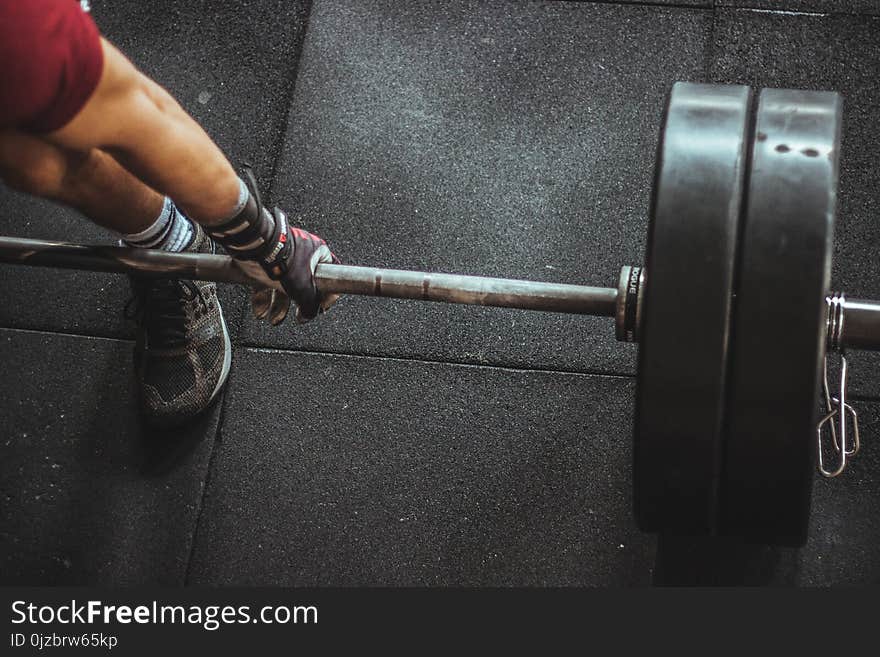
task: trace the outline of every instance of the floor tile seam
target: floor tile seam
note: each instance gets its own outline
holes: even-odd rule
[[[643,7],[667,9],[680,9],[710,11],[713,9],[713,4],[689,4],[685,2],[667,3],[652,2],[649,0],[644,0],[636,2],[629,2],[625,0],[576,0],[578,4],[605,5],[613,5]],[[569,2],[572,0],[563,0]]]
[[[197,547],[199,532],[201,527],[206,498],[212,481],[212,475],[219,450],[222,432],[227,409],[233,374],[231,372],[220,401],[221,405],[217,426],[212,441],[211,450],[205,470],[204,480],[198,499],[194,521],[193,521],[183,579],[183,586],[189,585],[192,575],[192,569]]]
[[[284,354],[300,354],[312,356],[326,356],[330,357],[384,361],[406,363],[415,363],[431,365],[446,365],[458,367],[545,374],[557,374],[582,377],[602,377],[624,379],[636,378],[634,373],[599,370],[569,370],[472,362],[451,360],[396,356],[391,356],[379,354],[347,352],[334,352],[305,349],[274,347],[250,343],[244,343],[239,347],[244,350],[259,353]]]
[[[851,10],[837,11],[800,10],[794,9],[769,8],[758,6],[744,6],[718,5],[717,0],[714,8],[717,13],[723,12],[728,13],[743,13],[764,14],[780,16],[799,16],[816,18],[843,17],[863,18],[876,19],[880,18],[880,14],[872,12]]]
[[[0,331],[5,331],[29,334],[58,336],[78,338],[133,344],[135,339],[129,338],[104,334],[90,333],[65,330],[42,329],[25,327],[9,326],[0,324]]]

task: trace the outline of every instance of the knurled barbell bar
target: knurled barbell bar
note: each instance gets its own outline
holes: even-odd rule
[[[618,288],[542,282],[535,281],[345,265],[319,264],[315,276],[317,286],[323,294],[335,293],[585,315],[614,318],[616,340],[629,343],[638,343],[639,303],[644,294],[645,274],[641,266],[625,266],[621,268]],[[264,284],[254,278],[229,256],[194,253],[177,253],[116,246],[80,244],[46,240],[0,236],[0,263],[134,275],[138,277],[166,279],[171,278],[193,279],[257,287]],[[847,319],[832,330],[830,314],[828,319],[827,342],[836,349],[880,350],[880,301],[839,296]]]
[[[836,468],[825,467],[828,458],[818,461],[824,475],[838,474],[859,445],[855,413],[845,398],[845,371],[836,397],[830,393],[824,363],[827,351],[843,353],[846,348],[880,350],[880,303],[828,291],[839,154],[842,101],[837,93],[765,89],[756,100],[748,87],[676,83],[670,93],[659,138],[645,265],[622,267],[617,288],[599,287],[326,264],[317,266],[316,283],[321,292],[411,299],[614,317],[617,340],[639,343],[633,472],[635,520],[644,531],[735,536],[775,544],[802,545],[806,537],[814,466],[823,453],[822,426],[830,426],[833,439],[824,446],[841,464]],[[254,285],[260,284],[228,256],[157,251],[0,237],[0,262]],[[826,413],[818,423],[819,389],[824,382]]]

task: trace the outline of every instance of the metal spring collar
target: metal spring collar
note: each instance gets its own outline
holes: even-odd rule
[[[830,478],[838,476],[846,469],[849,458],[855,455],[860,449],[860,439],[857,413],[847,401],[848,366],[842,342],[846,302],[843,293],[833,293],[826,297],[827,311],[826,321],[827,335],[826,351],[823,361],[823,386],[825,413],[817,427],[817,438],[818,470],[824,476]],[[828,369],[829,353],[838,353],[840,360],[840,377],[837,396],[832,396],[829,382]],[[830,430],[832,440],[830,448],[824,434],[826,427]],[[836,461],[836,465],[829,465],[826,459],[826,453]]]

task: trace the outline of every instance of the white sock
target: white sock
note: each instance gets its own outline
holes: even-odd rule
[[[148,228],[138,233],[123,235],[123,242],[129,246],[140,248],[153,248],[161,250],[179,252],[184,250],[191,242],[195,234],[194,225],[176,207],[170,198],[166,197],[161,211],[155,222]]]
[[[217,223],[222,224],[229,221],[238,216],[244,208],[249,198],[250,193],[244,181],[239,177],[239,195],[234,209],[226,216],[220,219]]]

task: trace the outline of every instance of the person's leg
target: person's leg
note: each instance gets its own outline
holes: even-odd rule
[[[95,148],[85,151],[75,151],[52,144],[37,136],[13,130],[0,131],[0,179],[14,189],[71,206],[99,225],[122,235],[139,233],[149,228],[155,221],[163,206],[164,197],[132,175],[107,153]]]
[[[160,193],[169,196],[187,216],[200,223],[209,225],[226,221],[240,208],[241,182],[228,160],[205,132],[163,88],[135,68],[128,59],[102,37],[104,67],[97,88],[83,107],[68,124],[44,136],[48,141],[65,149],[82,152],[98,149],[108,152],[135,176]]]
[[[172,202],[136,178],[105,152],[95,149],[77,151],[52,144],[39,137],[11,130],[0,131],[0,179],[14,189],[71,206],[99,224],[117,233],[133,246],[213,253],[215,247],[206,234],[177,212]],[[216,293],[216,284],[197,281],[157,281],[132,279],[139,325],[135,354],[135,364],[142,406],[149,421],[161,425],[179,424],[199,414],[217,395],[227,379],[231,364],[231,343]]]
[[[117,232],[132,246],[212,253],[216,247],[199,225],[191,223],[167,197],[166,191],[182,198],[200,218],[227,219],[236,206],[242,187],[225,158],[207,137],[164,92],[152,85],[100,37],[94,24],[75,3],[52,0],[0,0],[0,58],[4,63],[0,83],[0,176],[12,187],[72,206],[94,221]],[[186,421],[204,410],[224,385],[231,363],[231,345],[214,284],[202,281],[133,279],[135,317],[139,320],[134,358],[141,400],[148,420],[167,425]]]
[[[172,201],[153,190],[121,166],[112,156],[98,149],[82,152],[59,147],[39,137],[18,131],[0,131],[0,177],[7,185],[24,192],[71,206],[96,223],[117,233],[131,246],[179,251],[189,246],[196,231],[190,221],[176,209]]]

